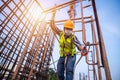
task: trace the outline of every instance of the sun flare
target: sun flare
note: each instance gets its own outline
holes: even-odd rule
[[[30,7],[32,8],[29,9],[29,13],[35,21],[36,20],[39,18],[40,21],[44,16],[43,12],[42,14],[42,10],[38,5],[34,5]]]

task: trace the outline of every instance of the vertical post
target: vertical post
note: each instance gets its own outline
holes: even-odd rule
[[[83,73],[83,80],[85,80],[85,73]]]
[[[75,4],[71,4],[70,6],[70,10],[69,8],[68,12],[70,19],[74,19],[75,17]],[[70,0],[73,1],[75,0]]]
[[[100,27],[97,13],[96,7],[95,0],[92,0],[93,9],[95,17],[97,29],[98,36],[100,49],[101,56],[103,67],[104,65],[106,78],[108,80],[111,80],[111,76],[110,71],[108,64],[108,62],[106,52],[103,39]]]
[[[79,80],[81,80],[81,73],[79,71]]]
[[[95,65],[92,65],[93,69],[93,79],[96,80],[96,76]],[[91,51],[92,56],[91,54],[92,60],[92,62],[95,63],[95,54],[92,52]]]
[[[82,40],[86,42],[86,36],[85,29],[85,25],[83,13],[83,7],[82,0],[80,0],[81,13],[82,23]]]
[[[89,64],[88,66],[88,80],[90,80],[90,75],[89,68]]]
[[[98,45],[95,46],[96,52],[97,62],[98,74],[99,80],[102,80],[102,78],[100,66],[100,60],[98,50]],[[96,43],[97,43],[97,41],[95,31],[94,26],[94,22],[92,21],[91,24],[93,36],[94,37],[93,42]],[[91,20],[93,19],[91,16]]]

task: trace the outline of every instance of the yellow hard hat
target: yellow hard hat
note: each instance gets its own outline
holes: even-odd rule
[[[69,20],[67,20],[64,24],[64,28],[68,28],[73,29],[74,28],[74,24],[73,21]]]

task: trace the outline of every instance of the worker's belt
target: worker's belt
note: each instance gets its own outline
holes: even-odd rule
[[[76,54],[69,53],[62,51],[64,57],[67,56],[74,56]]]

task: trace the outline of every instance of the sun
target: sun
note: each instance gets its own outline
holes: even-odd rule
[[[30,7],[29,12],[29,13],[32,17],[34,20],[40,19],[41,21],[41,18],[45,17],[44,16],[43,12],[42,14],[42,9],[40,8],[41,7],[36,4],[34,4],[34,5]]]

